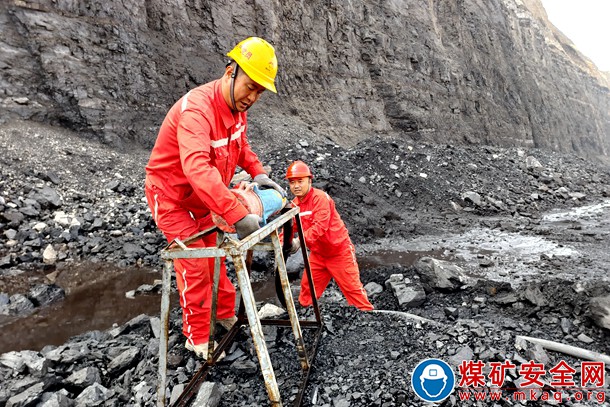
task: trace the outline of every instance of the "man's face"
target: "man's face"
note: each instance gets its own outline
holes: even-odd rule
[[[311,187],[311,178],[307,177],[303,177],[301,178],[293,178],[289,179],[289,186],[291,191],[295,197],[301,198],[307,195]]]
[[[236,77],[234,80],[234,100],[237,111],[244,112],[248,110],[260,97],[265,90],[264,87],[255,82],[240,68]],[[235,68],[235,64],[231,64],[226,68],[225,75],[228,75],[228,81],[230,84],[230,76]],[[229,93],[227,102],[231,108],[232,108]]]

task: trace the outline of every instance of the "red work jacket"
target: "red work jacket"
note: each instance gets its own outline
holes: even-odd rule
[[[345,225],[335,207],[335,204],[332,198],[322,190],[312,187],[303,199],[295,198],[292,203],[299,206],[299,207],[304,236],[307,246],[311,251],[319,254],[328,257],[338,254],[340,250],[348,247],[351,242],[348,231]]]
[[[253,177],[265,172],[257,156],[251,149],[246,136],[247,126],[247,113],[232,112],[222,96],[220,79],[191,90],[174,104],[166,116],[160,130],[146,169],[146,184],[161,189],[168,199],[175,200],[178,206],[190,211],[197,219],[206,216],[212,211],[220,215],[231,225],[248,214],[247,210],[227,188],[238,165]]]

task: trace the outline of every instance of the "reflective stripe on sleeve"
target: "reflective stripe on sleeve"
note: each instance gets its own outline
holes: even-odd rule
[[[158,225],[158,205],[159,207],[158,200],[158,194],[155,194],[154,197],[154,220]]]
[[[211,145],[213,148],[217,148],[222,147],[228,145],[229,139],[229,138],[224,138],[217,140],[213,140],[211,141]],[[237,130],[230,136],[230,140],[233,141],[241,137],[242,133],[243,133],[244,127],[241,127]]]
[[[188,97],[191,92],[190,90],[183,98],[181,106],[181,113],[183,113],[186,109],[188,102]]]

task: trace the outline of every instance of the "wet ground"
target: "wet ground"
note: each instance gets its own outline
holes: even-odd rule
[[[603,247],[610,234],[610,200],[599,203],[567,210],[555,210],[544,214],[536,223],[520,229],[497,227],[506,219],[498,218],[486,218],[485,223],[496,227],[476,227],[461,233],[449,233],[438,236],[424,236],[406,240],[382,239],[371,245],[363,245],[362,249],[370,253],[375,263],[388,265],[395,264],[408,265],[423,255],[453,262],[464,268],[467,273],[477,278],[509,282],[517,287],[522,284],[541,279],[548,275],[570,281],[578,279],[590,278],[610,281],[608,266],[610,259],[610,250],[596,250],[596,246]],[[560,270],[552,265],[561,265]]]
[[[156,279],[160,279],[160,274],[151,269],[139,268],[131,268],[123,270],[105,265],[83,264],[70,268],[64,269],[55,282],[66,291],[65,299],[46,307],[36,308],[35,312],[24,317],[6,316],[0,315],[0,329],[3,333],[0,337],[0,353],[16,350],[40,350],[47,345],[59,345],[65,343],[70,337],[90,331],[105,330],[124,323],[140,314],[157,315],[160,309],[160,296],[156,294],[144,295],[128,298],[126,293],[145,284],[153,285]]]
[[[449,261],[459,265],[472,277],[518,285],[539,280],[544,276],[574,281],[590,274],[610,282],[610,274],[601,270],[607,266],[603,257],[594,263],[581,261],[589,256],[582,248],[583,242],[576,238],[569,244],[556,243],[551,235],[568,232],[569,236],[608,236],[610,232],[610,200],[598,204],[581,207],[570,210],[552,211],[543,215],[540,222],[532,232],[508,232],[500,229],[474,228],[463,233],[420,237],[407,241],[379,240],[374,245],[359,245],[359,265],[363,272],[382,266],[411,267],[419,258],[426,257]],[[143,285],[151,285],[161,278],[160,272],[149,268],[134,268],[124,269],[98,264],[81,264],[73,267],[67,266],[55,275],[56,283],[66,290],[65,300],[23,317],[0,316],[0,328],[3,334],[0,340],[0,353],[16,350],[39,350],[48,345],[60,345],[73,336],[93,330],[103,330],[122,324],[140,314],[159,315],[160,294],[138,295],[129,299],[127,293]],[[269,272],[258,274],[252,285],[256,300],[278,305],[273,274]],[[574,262],[574,268],[550,269],[544,265],[553,262]],[[173,304],[177,304],[177,298],[174,294]]]

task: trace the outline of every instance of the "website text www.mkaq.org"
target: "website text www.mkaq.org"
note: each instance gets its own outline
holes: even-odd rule
[[[606,402],[605,362],[585,361],[580,362],[580,369],[576,369],[568,364],[565,360],[561,360],[548,370],[543,363],[538,363],[532,360],[524,362],[518,366],[510,361],[485,363],[481,361],[468,360],[461,363],[458,368],[461,378],[456,387],[457,396],[460,400],[491,401],[509,400],[518,401],[551,401],[557,403],[570,401],[596,403],[601,404]],[[506,376],[509,371],[516,373],[520,379],[516,388],[504,387]],[[543,378],[551,375],[546,385]],[[578,372],[581,379],[575,378]]]
[[[549,401],[557,403],[563,403],[568,401],[577,402],[589,402],[603,404],[610,395],[600,389],[585,389],[581,388],[563,389],[563,391],[553,391],[534,388],[476,388],[458,387],[456,390],[458,400],[463,401],[499,401],[503,400],[518,401]]]

